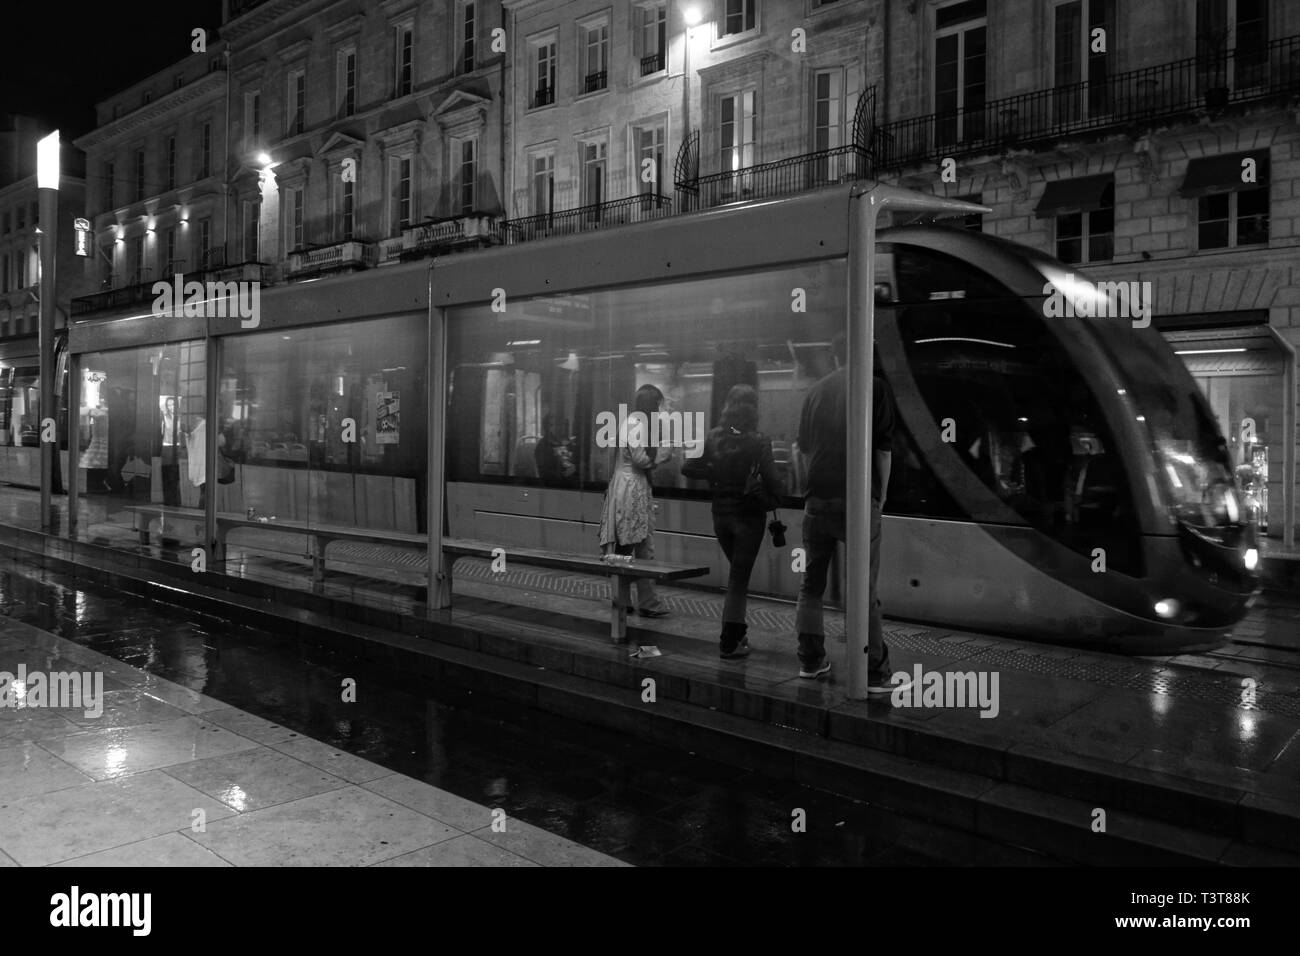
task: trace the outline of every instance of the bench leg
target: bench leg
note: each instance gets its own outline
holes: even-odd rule
[[[611,620],[611,638],[615,644],[621,644],[627,642],[627,607],[630,602],[631,592],[631,579],[622,575],[611,575],[611,593],[612,597]]]

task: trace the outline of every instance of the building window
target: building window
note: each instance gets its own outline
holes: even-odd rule
[[[10,213],[8,209],[5,209],[0,215],[0,235],[6,235],[11,231],[10,227],[11,221]]]
[[[184,86],[185,80],[183,75],[178,74],[174,77],[173,90],[179,90]]]
[[[531,100],[533,107],[540,107],[554,103],[556,77],[557,39],[552,35],[531,43],[532,81]]]
[[[1105,115],[1111,109],[1107,80],[1108,54],[1091,50],[1091,38],[1094,30],[1103,29],[1108,37],[1114,36],[1115,16],[1114,0],[1069,0],[1054,7],[1054,110],[1056,123],[1066,123],[1078,121],[1089,116]]]
[[[183,272],[183,264],[176,258],[176,237],[175,228],[167,228],[162,232],[163,268],[161,275],[167,277]]]
[[[356,49],[346,49],[339,52],[338,60],[338,87],[339,113],[343,116],[350,116],[355,113],[356,105]]]
[[[720,124],[719,128],[720,156],[720,168],[723,172],[740,170],[754,165],[755,129],[755,91],[750,90],[731,95],[723,96],[720,101]]]
[[[200,178],[205,178],[211,175],[212,135],[212,122],[204,122],[202,127],[201,136],[200,171]]]
[[[667,4],[661,2],[642,5],[634,9],[634,52],[640,63],[640,76],[647,76],[666,69],[667,32]]]
[[[720,37],[748,32],[757,28],[757,0],[725,0],[725,10],[719,33]]]
[[[294,135],[301,134],[305,128],[305,71],[300,69],[290,73],[288,79],[288,108],[289,124],[288,135]]]
[[[1246,245],[1267,244],[1269,237],[1269,191],[1266,187],[1201,196],[1198,200],[1198,245],[1199,249],[1233,248]]]
[[[142,95],[142,105],[147,105],[152,102],[153,96],[152,90],[145,90]]]
[[[591,93],[606,89],[608,85],[609,43],[609,22],[607,18],[580,25],[581,53],[580,73],[583,78],[580,92]]]
[[[105,198],[106,205],[110,210],[116,206],[115,183],[115,164],[107,161],[104,166]]]
[[[397,27],[395,31],[395,97],[407,96],[412,90],[413,84],[413,38],[414,34],[413,23],[407,23]]]
[[[246,141],[245,148],[250,151],[261,145],[261,111],[260,90],[245,94],[245,119]]]
[[[211,243],[211,219],[205,218],[198,222],[197,239],[197,260],[199,269],[211,269],[213,254]]]
[[[138,149],[135,155],[134,200],[139,201],[143,199],[145,194],[145,175],[146,155],[144,149]]]
[[[167,169],[166,188],[169,190],[174,189],[176,185],[176,163],[177,149],[176,136],[172,135],[167,138],[166,148],[167,150]]]
[[[463,0],[459,6],[460,39],[459,60],[461,72],[466,73],[472,72],[475,68],[476,4],[470,0]]]
[[[531,159],[531,189],[532,211],[533,215],[550,215],[554,210],[555,175],[554,170],[555,161],[554,152],[549,152],[534,154]]]
[[[452,140],[452,147],[456,170],[454,186],[455,213],[468,214],[476,208],[477,160],[478,138],[468,138],[461,140]]]
[[[305,188],[300,187],[289,190],[291,199],[290,230],[290,250],[301,250],[305,244]]]
[[[1088,211],[1080,211],[1058,214],[1056,218],[1056,257],[1068,264],[1083,264],[1107,261],[1113,258],[1114,220],[1114,188],[1112,182],[1102,191],[1098,208]]]
[[[603,140],[582,143],[581,150],[582,178],[581,182],[582,194],[582,206],[597,206],[605,201],[607,152],[607,143]],[[596,209],[592,213],[598,216],[600,210]]]
[[[2,268],[0,268],[0,293],[10,293],[11,258],[9,253],[4,253],[2,260]]]
[[[143,283],[147,277],[147,272],[145,264],[145,253],[144,236],[138,236],[130,239],[130,284],[135,285]]]
[[[968,0],[935,10],[935,25],[933,78],[936,145],[942,146],[981,139],[985,135],[984,110],[986,95],[986,46],[987,24],[985,0]]]
[[[26,225],[26,207],[25,203],[20,203],[15,208],[15,229],[19,231],[23,230]]]
[[[258,262],[260,255],[260,233],[261,203],[256,201],[247,201],[243,204],[244,214],[244,253],[243,258],[245,262]]]
[[[340,181],[338,231],[340,240],[349,241],[354,238],[355,222],[355,181]]]
[[[413,204],[412,177],[413,159],[409,157],[396,157],[390,166],[391,186],[391,212],[392,234],[397,235],[412,224],[414,213]]]
[[[1263,85],[1268,79],[1268,43],[1269,33],[1267,0],[1197,0],[1196,12],[1197,62],[1199,91],[1203,93],[1216,89],[1234,89],[1241,90]]]
[[[634,175],[640,194],[662,194],[665,156],[665,126],[662,122],[649,125],[633,127],[633,140],[635,168]]]

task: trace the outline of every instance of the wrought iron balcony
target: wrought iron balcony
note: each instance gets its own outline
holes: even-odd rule
[[[707,208],[737,202],[776,197],[869,177],[873,170],[867,150],[857,146],[843,146],[771,162],[705,175],[689,181],[677,183],[679,209]]]
[[[1165,122],[1221,111],[1229,106],[1271,99],[1300,91],[1300,35],[1277,39],[1260,48],[1227,50],[1117,74],[1095,83],[1087,81],[998,99],[973,108],[906,119],[881,126],[876,132],[877,168],[885,169],[937,162],[943,158],[1041,146],[1066,137],[1146,123]]]
[[[584,93],[589,93],[604,90],[607,85],[607,71],[602,70],[597,72],[587,74],[584,81]]]
[[[185,282],[194,281],[204,282],[256,281],[264,285],[270,284],[270,269],[262,263],[252,262],[225,265],[225,249],[213,249],[206,258],[220,262],[193,273],[183,272],[184,263],[180,260],[173,261],[170,272],[158,279],[146,278],[130,284],[70,300],[70,314],[75,317],[151,304],[155,298],[154,285],[159,281],[172,281],[176,274],[182,274]],[[110,286],[116,277],[108,279]]]
[[[505,221],[500,224],[500,233],[508,245],[556,236],[571,235],[626,224],[661,218],[672,214],[673,202],[668,196],[648,193],[630,197]]]
[[[641,58],[641,76],[646,76],[656,72],[662,71],[665,67],[665,54],[661,51]]]
[[[401,236],[381,243],[380,262],[410,261],[464,249],[479,247],[501,242],[499,222],[493,215],[476,213],[438,220],[431,220],[405,229]]]
[[[534,108],[549,105],[554,103],[554,87],[548,86],[540,86],[535,93],[533,104]]]

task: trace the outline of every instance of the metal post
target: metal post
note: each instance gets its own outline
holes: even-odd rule
[[[67,401],[68,435],[68,465],[64,477],[67,484],[68,532],[70,538],[74,537],[78,517],[80,474],[78,449],[79,445],[82,362],[80,355],[72,352],[69,346],[68,357],[68,396]]]
[[[426,606],[428,614],[451,607],[451,586],[446,557],[442,549],[445,502],[445,447],[448,382],[446,313],[434,300],[434,270],[431,266],[429,277],[429,321],[427,347],[428,390],[426,512],[426,521],[428,545]]]
[[[992,211],[986,207],[876,184],[863,192],[854,192],[849,257],[847,353],[848,357],[847,537],[846,638],[848,699],[866,700],[868,684],[868,631],[871,603],[876,597],[868,587],[871,556],[871,529],[870,524],[872,457],[875,249],[878,216],[885,207],[929,213],[934,216],[952,216]]]
[[[205,471],[204,546],[210,570],[218,560],[224,561],[226,555],[218,552],[217,526],[216,521],[219,468],[217,460],[221,423],[219,418],[221,375],[221,338],[212,336],[210,330],[206,339],[205,357],[206,375],[205,410]]]
[[[39,256],[40,264],[40,325],[39,336],[40,358],[40,415],[37,422],[40,432],[40,529],[48,532],[55,524],[55,516],[51,510],[51,493],[55,470],[55,455],[59,453],[59,436],[53,436],[53,441],[46,441],[45,422],[58,420],[55,414],[55,267],[59,250],[59,189],[43,185],[38,191],[40,202]],[[55,150],[60,135],[55,132]]]

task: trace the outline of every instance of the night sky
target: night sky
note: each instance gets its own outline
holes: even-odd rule
[[[4,51],[0,58],[0,112],[32,114],[59,128],[65,142],[94,128],[94,103],[189,54],[192,28],[206,27],[210,44],[217,36],[222,0],[91,0],[82,3],[65,0],[19,0],[4,5]]]

